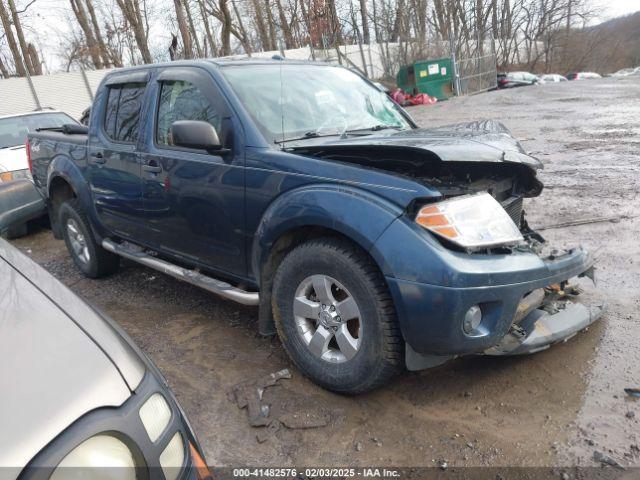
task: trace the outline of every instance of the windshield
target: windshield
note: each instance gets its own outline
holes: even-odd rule
[[[66,114],[57,112],[33,114],[4,118],[0,118],[0,149],[7,148],[15,146],[24,145],[27,137],[27,133],[39,128],[59,127],[65,124],[74,123],[78,123]]]
[[[388,128],[407,130],[412,127],[387,95],[368,83],[358,75],[344,68],[318,65],[273,64],[261,65],[229,66],[221,69],[234,90],[268,141],[278,143],[324,136],[338,136],[344,134],[365,134]]]

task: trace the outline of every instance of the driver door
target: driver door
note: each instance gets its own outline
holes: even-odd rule
[[[156,249],[188,259],[197,265],[238,276],[246,276],[246,265],[244,247],[244,155],[240,135],[233,135],[234,122],[226,102],[209,74],[202,69],[190,67],[169,67],[160,71],[154,82],[155,116],[146,149],[142,154],[143,202],[152,234],[150,239]],[[215,153],[173,145],[170,126],[177,120],[197,120],[209,122],[215,129],[222,144],[229,152]]]

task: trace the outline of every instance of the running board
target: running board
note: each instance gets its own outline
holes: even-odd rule
[[[235,302],[246,305],[255,306],[259,305],[259,293],[255,292],[248,292],[235,287],[227,283],[202,274],[198,272],[180,267],[176,265],[149,255],[143,251],[135,251],[107,239],[102,240],[102,247],[108,251],[176,278]]]

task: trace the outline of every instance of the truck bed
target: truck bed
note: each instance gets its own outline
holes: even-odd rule
[[[66,156],[79,166],[86,165],[88,134],[82,133],[77,133],[69,134],[57,131],[41,131],[28,134],[28,141],[30,146],[33,178],[36,186],[46,197],[47,179],[47,174],[49,166],[53,159],[60,156]]]

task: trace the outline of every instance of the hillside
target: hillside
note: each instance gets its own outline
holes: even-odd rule
[[[576,62],[581,64],[573,67],[577,69],[592,70],[607,73],[614,72],[622,68],[640,66],[640,11],[633,14],[612,19],[588,28],[576,35],[576,39],[583,45],[581,49],[572,41],[581,54],[575,58]]]

